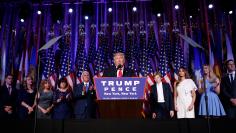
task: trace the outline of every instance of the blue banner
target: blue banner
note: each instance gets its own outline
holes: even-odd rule
[[[95,85],[97,96],[97,100],[131,100],[144,99],[144,89],[146,81],[146,78],[130,77],[124,77],[120,78],[112,77],[104,77],[100,78],[94,78]]]

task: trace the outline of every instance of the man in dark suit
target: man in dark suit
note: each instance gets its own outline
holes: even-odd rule
[[[12,119],[16,118],[16,103],[17,95],[17,91],[13,85],[13,76],[11,74],[7,74],[9,75],[6,75],[5,79],[5,83],[4,84],[0,89],[0,118],[3,119]]]
[[[235,65],[234,60],[228,60],[226,61],[227,73],[222,77],[221,82],[221,95],[222,101],[224,105],[226,112],[227,116],[230,118],[236,118],[236,80]]]
[[[115,53],[113,56],[115,66],[111,67],[104,71],[103,76],[104,77],[134,77],[135,75],[135,73],[130,69],[124,67],[125,61],[125,57],[124,53],[118,52],[119,53]]]
[[[173,97],[171,90],[170,85],[166,83],[162,83],[161,78],[161,74],[159,73],[155,73],[154,76],[155,83],[152,87],[151,85],[150,101],[152,116],[153,119],[168,119],[173,117],[174,115]]]
[[[82,74],[82,78],[83,82],[75,86],[75,87],[73,90],[73,94],[75,102],[74,110],[75,118],[78,119],[95,119],[96,117],[96,100],[95,102],[96,96],[96,92],[94,89],[93,84],[90,80],[90,75],[88,71],[84,71]]]

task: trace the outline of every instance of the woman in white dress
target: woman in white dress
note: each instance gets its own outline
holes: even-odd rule
[[[189,78],[187,70],[185,68],[181,67],[179,70],[178,75],[178,80],[174,85],[174,99],[175,109],[177,112],[177,118],[195,118],[194,108],[194,104],[196,97],[195,89],[196,91],[197,89],[197,88],[193,80]]]

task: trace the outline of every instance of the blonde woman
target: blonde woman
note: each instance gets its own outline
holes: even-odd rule
[[[38,107],[37,110],[38,110],[37,114],[37,118],[44,119],[50,119],[51,117],[51,111],[53,107],[53,95],[52,86],[48,80],[42,80],[40,85],[40,89],[38,93],[37,94]]]
[[[197,88],[195,84],[192,79],[189,79],[188,73],[186,69],[184,67],[180,67],[178,74],[178,80],[174,85],[174,99],[175,109],[177,112],[177,118],[195,118],[194,108],[195,98],[196,100],[196,95],[195,91]]]
[[[220,92],[220,81],[216,76],[212,70],[209,65],[204,65],[203,68],[203,72],[204,80],[202,80],[198,81],[199,93],[201,93],[201,95],[199,107],[199,115],[204,117],[207,116],[207,109],[210,117],[215,117],[222,116],[226,115],[223,107],[218,95]],[[206,100],[207,100],[207,106],[206,105]],[[207,95],[207,99],[204,99],[206,98],[206,97]]]

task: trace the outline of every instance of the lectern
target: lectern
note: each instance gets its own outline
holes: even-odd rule
[[[94,78],[94,81],[96,90],[98,106],[99,114],[100,118],[105,119],[127,119],[134,118],[132,119],[140,118],[142,117],[141,113],[142,109],[142,106],[144,98],[144,89],[146,81],[146,78],[130,77],[101,77],[99,78]]]

